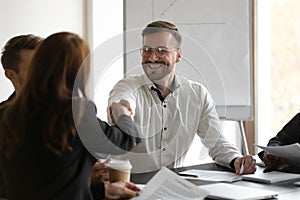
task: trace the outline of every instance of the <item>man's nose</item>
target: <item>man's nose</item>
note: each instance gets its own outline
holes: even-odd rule
[[[158,58],[157,54],[155,50],[151,51],[151,52],[148,58],[148,59],[152,61],[158,60]]]

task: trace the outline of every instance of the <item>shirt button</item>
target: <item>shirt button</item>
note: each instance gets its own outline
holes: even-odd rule
[[[167,127],[164,127],[165,132],[167,129]]]
[[[161,149],[164,151],[167,149],[165,148]]]
[[[164,104],[163,107],[166,108],[168,106]]]

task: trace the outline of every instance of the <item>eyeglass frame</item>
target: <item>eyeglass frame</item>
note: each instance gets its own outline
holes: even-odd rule
[[[149,57],[154,52],[157,57],[161,58],[165,57],[167,53],[172,52],[170,51],[178,50],[178,48],[174,48],[160,47],[155,48],[149,47],[142,47],[144,48],[140,48],[139,50],[142,57]],[[145,55],[144,50],[146,49],[150,49],[146,51],[150,51],[146,53],[148,55]]]

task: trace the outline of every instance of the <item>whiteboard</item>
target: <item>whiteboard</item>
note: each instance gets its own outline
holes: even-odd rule
[[[177,64],[176,69],[177,73],[189,79],[202,83],[209,91],[216,103],[216,107],[220,118],[235,120],[253,120],[253,82],[252,45],[252,13],[251,0],[124,0],[124,55],[125,76],[143,73],[141,65],[141,57],[138,50],[142,45],[142,40],[141,33],[144,27],[149,23],[156,20],[164,20],[169,21],[177,25],[183,37],[182,46],[183,53],[181,61]]]

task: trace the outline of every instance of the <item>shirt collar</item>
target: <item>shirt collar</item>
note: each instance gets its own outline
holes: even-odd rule
[[[157,88],[155,84],[148,78],[146,74],[144,74],[143,77],[144,84],[147,85],[148,89],[151,90],[151,88],[153,85],[156,89]],[[171,89],[171,93],[172,93],[177,89],[181,86],[180,85],[176,75],[175,74],[174,79],[172,83]]]

